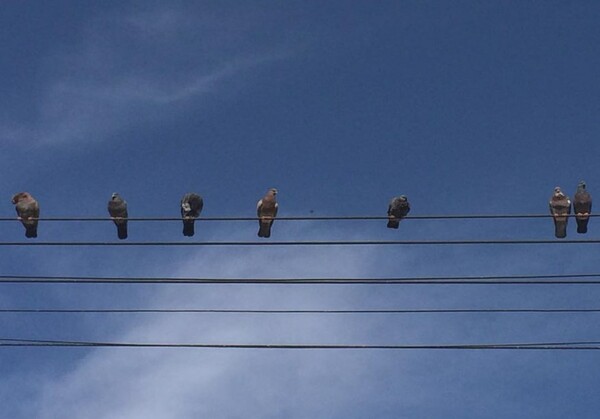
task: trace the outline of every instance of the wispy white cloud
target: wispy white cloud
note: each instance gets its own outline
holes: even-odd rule
[[[307,412],[318,410],[323,402],[343,409],[354,393],[343,389],[361,387],[361,376],[370,366],[331,361],[340,356],[332,353],[308,353],[225,350],[101,350],[93,351],[64,376],[44,379],[43,391],[37,403],[36,417],[45,418],[71,417],[90,418],[234,417],[246,416],[251,412],[262,417],[306,417]],[[331,342],[356,341],[361,331],[340,318],[321,320],[313,316],[274,317],[210,316],[142,318],[132,321],[128,331],[106,338],[125,341],[206,342],[256,343],[263,342]],[[192,276],[202,272],[220,272],[224,276],[247,276],[250,271],[258,275],[314,275],[315,270],[321,274],[359,276],[364,274],[369,262],[369,252],[351,251],[352,259],[345,250],[327,252],[286,250],[277,263],[265,252],[248,252],[244,256],[234,257],[229,252],[220,256],[200,251],[197,257],[180,268],[174,275]],[[281,289],[256,286],[217,286],[191,289],[175,288],[158,296],[153,303],[158,306],[253,307],[298,307],[331,304],[331,293],[303,287]],[[345,305],[352,292],[338,289],[333,304]],[[335,385],[317,390],[308,383],[328,382],[333,377],[343,377],[344,383],[335,378]],[[332,363],[326,368],[319,367],[314,361],[326,359]]]
[[[520,382],[519,376],[544,364],[543,359],[510,354],[498,361],[499,354],[362,351],[288,351],[169,349],[94,349],[60,373],[38,375],[22,385],[31,395],[33,410],[28,417],[53,418],[69,417],[88,418],[237,417],[361,417],[361,407],[385,406],[386,412],[415,409],[422,413],[431,404],[433,417],[447,407],[455,412],[465,406],[455,406],[457,396],[475,407],[476,401],[463,396],[493,375],[511,383],[510,390],[496,388],[493,396],[486,395],[486,406],[501,405],[515,391],[512,382]],[[476,343],[534,339],[551,340],[557,337],[556,325],[572,327],[543,318],[446,316],[336,316],[147,315],[131,317],[95,318],[90,328],[78,328],[73,338],[138,342],[269,343]],[[143,268],[154,275],[236,277],[361,277],[436,273],[440,266],[432,266],[432,254],[441,266],[447,257],[454,262],[472,257],[472,252],[407,248],[273,248],[253,249],[203,249],[182,254]],[[144,307],[269,308],[483,307],[491,292],[502,306],[528,306],[531,296],[519,290],[493,287],[461,288],[451,294],[448,287],[400,287],[214,285],[164,287],[144,300]],[[506,252],[482,253],[481,260],[469,261],[474,273],[490,272],[491,266],[504,273]],[[315,233],[330,237],[333,231],[323,231],[311,222],[289,232],[294,238]],[[64,333],[75,333],[75,328],[47,335],[69,339]],[[60,349],[76,356],[85,349]],[[112,302],[113,294],[104,294],[101,299]],[[518,270],[530,266],[525,258]]]
[[[109,139],[112,132],[149,122],[166,119],[206,104],[201,98],[223,87],[223,82],[266,62],[284,57],[269,45],[243,46],[243,33],[248,29],[238,15],[219,20],[213,16],[173,9],[160,8],[136,12],[127,16],[102,16],[93,21],[79,34],[82,41],[68,52],[58,50],[51,52],[45,61],[46,85],[40,92],[33,121],[3,123],[0,127],[0,141],[32,145],[83,144]]]

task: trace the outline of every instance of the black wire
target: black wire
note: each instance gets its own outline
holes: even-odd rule
[[[552,218],[552,214],[458,214],[454,215],[408,215],[403,219],[420,220],[437,220],[460,219],[521,219],[544,218]],[[334,221],[357,220],[388,220],[387,216],[360,216],[283,216],[275,218],[279,221]],[[47,222],[72,222],[105,221],[114,221],[109,217],[41,217],[36,220]],[[198,221],[257,221],[259,217],[247,217],[233,216],[231,217],[202,217],[195,219]],[[182,217],[130,217],[126,220],[134,222],[143,222],[182,221]],[[17,221],[17,217],[0,217],[0,222],[5,221]],[[576,217],[576,213],[563,216],[570,218]],[[598,217],[600,214],[589,214],[589,217]]]
[[[476,276],[438,277],[375,278],[250,278],[246,279],[240,278],[187,278],[177,277],[173,278],[127,277],[112,277],[60,276],[52,277],[46,276],[0,275],[0,283],[16,283],[20,284],[35,283],[86,284],[102,284],[106,283],[121,284],[272,284],[276,285],[309,284],[344,285],[381,285],[404,284],[455,284],[468,285],[472,284],[479,285],[525,284],[532,285],[542,284],[551,285],[565,285],[600,284],[600,280],[582,279],[577,278],[598,278],[600,274],[577,274],[575,275],[531,275],[509,276]]]
[[[0,309],[0,313],[60,313],[64,314],[81,313],[95,313],[99,314],[112,313],[220,313],[245,314],[411,314],[434,313],[446,313],[450,314],[457,313],[596,313],[600,312],[600,308],[533,309],[528,308],[514,309],[498,308],[500,309],[377,309],[355,310],[319,310],[257,309]]]
[[[600,278],[600,273],[578,274],[523,275],[487,276],[438,276],[416,277],[376,278],[202,278],[168,277],[116,277],[68,276],[35,276],[13,275],[0,275],[0,283],[131,283],[186,284],[562,284],[600,284],[600,279],[593,280],[585,278]]]
[[[121,247],[126,246],[346,246],[358,245],[362,246],[381,245],[529,245],[552,244],[600,244],[600,239],[566,240],[531,240],[398,240],[384,241],[380,240],[324,241],[315,240],[311,241],[221,241],[187,242],[182,241],[170,242],[142,242],[128,241],[94,242],[39,242],[35,241],[5,242],[0,242],[0,246],[117,246]]]
[[[200,343],[147,343],[80,341],[62,340],[14,339],[0,338],[0,346],[7,347],[15,346],[20,347],[39,347],[43,346],[66,347],[91,347],[166,348],[202,348],[225,349],[298,349],[302,350],[319,349],[337,350],[346,349],[357,349],[364,350],[368,349],[409,350],[422,350],[426,349],[437,350],[600,350],[600,342],[596,341],[562,342],[530,343],[473,344],[443,345],[383,345],[339,344],[238,344]]]
[[[493,276],[440,276],[418,277],[374,278],[195,278],[173,277],[103,277],[81,276],[35,276],[13,275],[0,275],[0,283],[131,283],[186,284],[600,284],[600,280],[584,279],[588,278],[600,278],[600,273],[590,273],[586,274],[519,275]]]

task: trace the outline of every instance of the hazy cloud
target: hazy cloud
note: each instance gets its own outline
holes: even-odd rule
[[[76,416],[82,418],[238,417],[259,411],[261,417],[303,417],[324,403],[341,408],[349,402],[352,393],[342,391],[348,387],[360,387],[360,377],[368,365],[349,367],[345,363],[333,362],[326,370],[315,364],[315,359],[340,359],[333,353],[313,353],[225,350],[98,350],[92,351],[68,373],[61,377],[46,378],[35,417],[52,418]],[[122,341],[202,342],[236,343],[283,342],[296,343],[357,341],[361,332],[340,317],[322,320],[315,316],[176,316],[140,317],[132,320],[128,332],[105,338]],[[317,264],[325,269],[319,269],[320,274],[358,276],[363,275],[368,264],[368,252],[352,251],[353,256],[350,260],[346,251],[320,252],[316,250],[297,252],[288,250],[277,265],[265,252],[250,252],[234,259],[230,256],[200,255],[175,272],[179,276],[193,276],[200,272],[220,271],[223,276],[244,277],[251,271],[259,275],[283,275],[311,276]],[[253,307],[298,307],[331,304],[345,305],[352,292],[340,290],[332,302],[331,293],[303,287],[218,286],[185,289],[177,288],[159,295],[153,302],[156,306]],[[330,381],[332,376],[337,385],[318,391],[306,383]],[[337,377],[342,377],[346,381],[342,384]]]
[[[218,16],[162,8],[136,12],[128,16],[102,16],[89,23],[80,35],[82,39],[72,51],[55,50],[46,58],[44,71],[47,75],[46,87],[39,92],[38,107],[34,112],[33,123],[7,122],[0,127],[0,139],[5,142],[39,145],[87,143],[109,138],[112,132],[141,123],[166,119],[204,105],[199,99],[221,87],[222,82],[256,66],[283,57],[274,45],[248,47],[244,42],[244,33],[250,29],[240,16],[228,16],[226,20]]]

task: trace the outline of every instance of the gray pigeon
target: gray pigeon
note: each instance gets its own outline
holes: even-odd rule
[[[586,189],[586,183],[582,180],[578,185],[577,190],[574,196],[573,204],[573,208],[576,216],[577,228],[577,232],[582,234],[587,233],[587,228],[591,212],[592,206],[592,199],[590,193]]]
[[[401,219],[405,217],[410,211],[410,205],[406,196],[401,194],[399,197],[396,197],[391,200],[388,207],[388,220],[387,227],[390,228],[398,229]]]
[[[18,216],[26,230],[25,235],[28,238],[33,238],[37,237],[37,230],[39,214],[40,214],[38,202],[27,192],[21,192],[16,194],[12,198],[12,202],[15,206]]]
[[[113,193],[108,203],[108,211],[114,222],[117,227],[118,237],[120,239],[125,239],[128,237],[127,230],[127,219],[128,215],[127,208],[127,202],[122,199],[118,193]]]
[[[194,236],[194,223],[195,219],[199,216],[203,208],[203,200],[201,196],[197,194],[193,193],[186,193],[181,200],[181,215],[183,219],[183,235],[189,237]]]
[[[567,234],[566,231],[568,220],[568,216],[571,210],[571,200],[562,192],[560,187],[555,187],[554,192],[549,202],[550,211],[553,216],[555,227],[555,236],[558,238],[565,238]]]
[[[262,237],[266,238],[270,237],[271,231],[271,227],[277,214],[278,209],[278,205],[276,201],[277,189],[271,187],[267,192],[263,198],[258,201],[257,206],[257,215],[259,219],[259,226],[258,237]]]

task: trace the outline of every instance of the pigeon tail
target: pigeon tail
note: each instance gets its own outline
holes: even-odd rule
[[[558,238],[565,238],[567,235],[567,225],[566,221],[555,221],[555,237]]]
[[[389,217],[387,225],[388,228],[398,229],[399,227],[400,220],[399,220],[394,217]]]
[[[26,226],[26,230],[25,235],[27,238],[36,238],[37,236],[37,226]]]
[[[117,225],[118,238],[122,240],[127,238],[128,237],[127,226],[126,224],[120,224],[122,225]]]
[[[258,233],[258,237],[260,237],[269,238],[271,234],[271,227],[272,221],[269,222],[259,221],[259,225],[260,227]]]
[[[578,215],[576,219],[577,225],[577,233],[582,234],[588,233],[587,232],[587,228],[589,220],[589,216],[580,216]]]
[[[194,221],[184,220],[183,223],[183,235],[187,237],[191,237],[195,235],[194,226]]]

